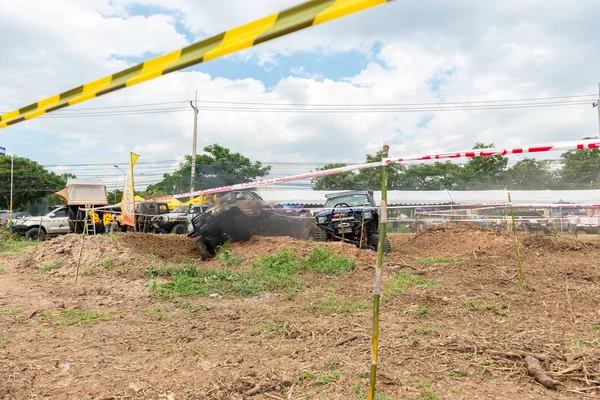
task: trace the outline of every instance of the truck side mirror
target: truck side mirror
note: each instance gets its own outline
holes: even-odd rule
[[[52,213],[50,214],[49,215],[50,218],[54,218],[57,216],[53,213]]]

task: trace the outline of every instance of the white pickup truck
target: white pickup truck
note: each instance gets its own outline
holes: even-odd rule
[[[68,207],[62,206],[43,216],[28,217],[20,220],[12,226],[12,232],[25,235],[25,238],[31,240],[38,240],[42,241],[47,237],[70,233],[68,211]]]

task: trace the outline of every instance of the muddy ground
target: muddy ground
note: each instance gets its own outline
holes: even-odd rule
[[[74,279],[81,238],[72,234],[34,245],[3,240],[0,246],[0,399],[365,399],[370,365],[371,308],[375,253],[340,243],[319,244],[332,255],[345,257],[355,265],[331,272],[332,264],[315,271],[309,264],[315,243],[281,237],[260,237],[225,248],[220,257],[209,262],[199,262],[190,239],[169,235],[119,234],[86,238],[77,284]],[[513,236],[456,224],[415,235],[391,234],[393,252],[386,258],[384,294],[381,309],[378,399],[542,399],[597,398],[600,394],[600,245],[567,238],[520,235],[524,281],[519,280]],[[297,261],[290,275],[252,275],[268,256],[286,251]],[[534,355],[556,389],[545,388],[527,373],[524,356]],[[176,286],[173,273],[184,269],[197,277],[193,286]]]

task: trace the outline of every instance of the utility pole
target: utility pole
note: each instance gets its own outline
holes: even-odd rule
[[[197,136],[197,120],[198,116],[197,99],[197,90],[196,92],[194,105],[190,100],[190,104],[194,111],[194,122],[193,143],[192,154],[191,173],[190,192],[194,192],[195,188],[196,166],[196,158]],[[190,195],[190,200],[193,200],[193,195]]]

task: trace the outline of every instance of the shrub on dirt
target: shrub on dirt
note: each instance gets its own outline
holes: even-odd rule
[[[347,257],[334,255],[330,250],[315,247],[307,257],[302,258],[295,252],[287,250],[263,257],[257,258],[249,270],[232,271],[213,269],[197,269],[191,266],[173,267],[162,269],[153,268],[146,271],[151,277],[168,276],[172,277],[169,282],[158,284],[154,282],[150,286],[159,294],[168,296],[177,295],[182,296],[207,295],[215,293],[249,296],[261,295],[270,290],[283,290],[289,293],[294,293],[300,291],[302,285],[298,275],[303,272],[310,271],[332,275],[348,271],[354,267],[355,262]]]
[[[441,281],[431,281],[426,279],[422,276],[403,272],[394,274],[392,279],[388,281],[385,292],[388,296],[393,297],[406,294],[410,288],[414,287],[422,289],[433,288],[438,287]]]
[[[36,244],[35,242],[26,240],[18,236],[5,232],[0,235],[0,255],[8,255],[12,253],[20,253],[31,246]]]

